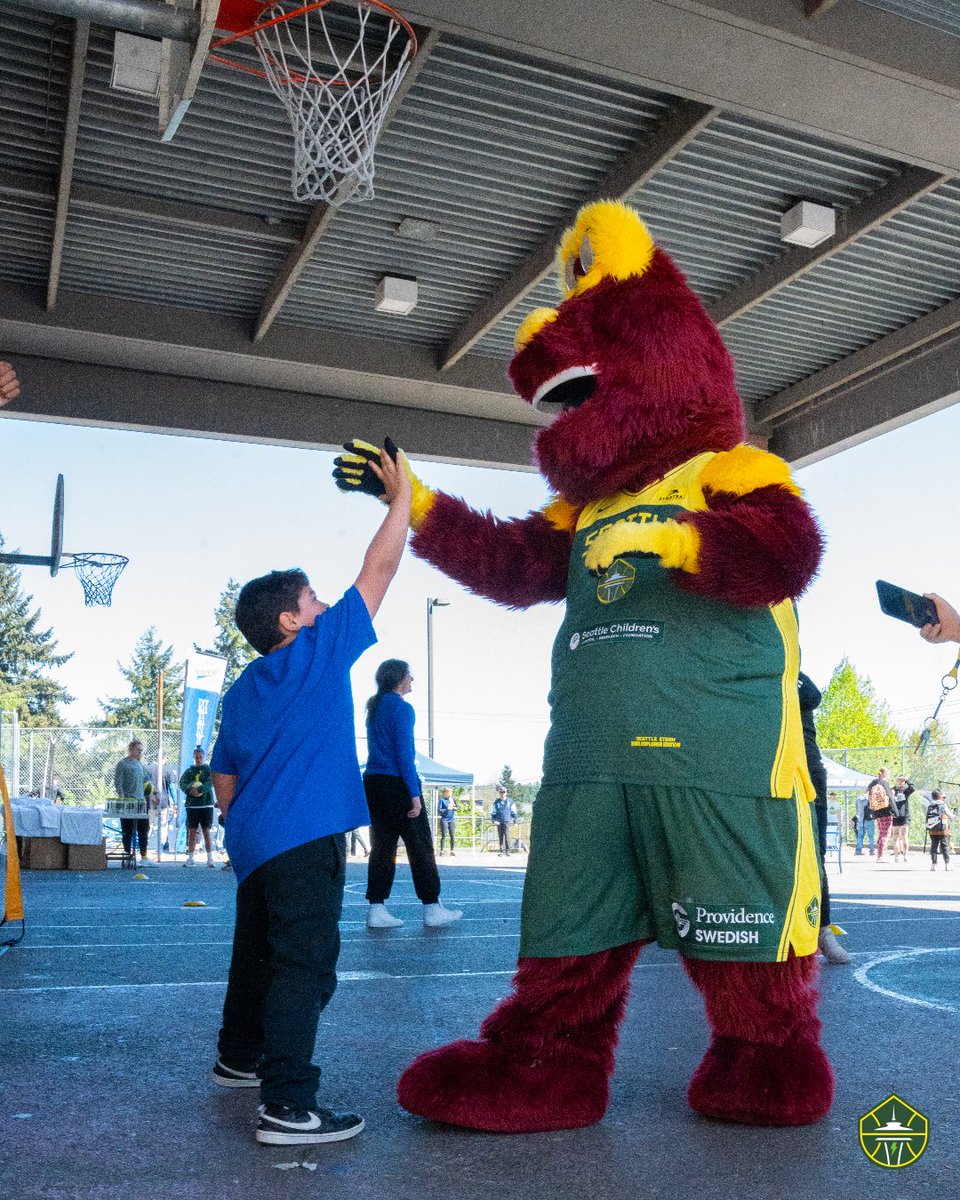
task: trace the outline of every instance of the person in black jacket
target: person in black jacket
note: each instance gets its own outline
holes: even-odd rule
[[[834,932],[830,927],[830,900],[828,883],[824,865],[828,816],[827,807],[827,782],[826,773],[816,738],[814,712],[821,702],[821,693],[811,679],[801,671],[798,678],[798,694],[808,769],[816,794],[815,803],[820,863],[821,890],[820,927],[818,939],[819,949],[824,958],[833,965],[846,965],[852,961],[849,953],[840,945]]]
[[[893,785],[893,792],[892,842],[895,862],[902,858],[903,863],[907,861],[909,842],[909,824],[910,812],[909,799],[915,790],[913,786],[906,777],[900,776]]]

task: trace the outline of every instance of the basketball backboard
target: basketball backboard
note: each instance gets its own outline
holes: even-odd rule
[[[198,13],[199,25],[197,34],[192,43],[163,39],[161,53],[161,67],[159,93],[159,124],[162,142],[170,141],[176,133],[193,100],[207,56],[211,39],[215,28],[220,0],[166,0],[169,5]]]
[[[64,494],[64,475],[58,474],[55,495],[51,539],[50,575],[55,578],[60,567],[63,550]]]

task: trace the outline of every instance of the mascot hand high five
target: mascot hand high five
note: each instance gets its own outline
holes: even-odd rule
[[[552,653],[551,719],[523,898],[520,958],[511,993],[484,1022],[477,1041],[460,1041],[422,1055],[399,1082],[399,1102],[411,1112],[446,1123],[502,1133],[586,1127],[603,1117],[633,965],[644,943],[677,949],[704,1001],[713,1039],[689,1087],[689,1104],[702,1115],[745,1124],[796,1125],[818,1121],[831,1106],[834,1078],[819,1041],[815,983],[820,890],[811,800],[797,701],[798,639],[793,601],[813,579],[823,550],[819,529],[782,459],[748,445],[730,357],[701,303],[631,209],[602,202],[584,209],[561,244],[564,302],[532,313],[519,329],[509,376],[523,399],[558,416],[536,436],[536,460],[556,496],[542,511],[504,522],[415,481],[414,552],[475,592],[512,608],[565,599],[566,613]],[[335,471],[341,488],[377,491],[362,443],[353,443]]]

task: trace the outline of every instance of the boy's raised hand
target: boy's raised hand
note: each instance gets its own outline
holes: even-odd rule
[[[386,488],[387,471],[398,480],[401,474],[405,476],[412,490],[410,525],[417,530],[431,509],[437,495],[414,474],[405,455],[390,438],[385,438],[383,451],[369,443],[355,439],[343,446],[347,453],[336,458],[333,476],[338,488],[343,491],[371,495],[388,504],[392,502],[393,494],[388,495]]]
[[[385,449],[379,453],[379,462],[369,460],[368,467],[381,482],[382,492],[381,499],[390,506],[397,499],[409,508],[412,491],[412,485],[408,467],[405,462],[405,458],[390,440],[386,438]]]
[[[383,476],[380,472],[373,469],[373,463],[380,464],[384,455],[379,448],[359,439],[355,439],[343,445],[348,454],[339,456],[335,460],[333,476],[338,489],[348,492],[369,494],[379,499],[385,499]],[[396,462],[399,452],[394,442],[388,436],[384,443],[384,451]]]

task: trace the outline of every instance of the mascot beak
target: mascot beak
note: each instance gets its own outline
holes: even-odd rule
[[[569,367],[543,382],[537,389],[531,401],[534,408],[544,413],[560,413],[579,407],[592,397],[596,389],[597,365]]]

